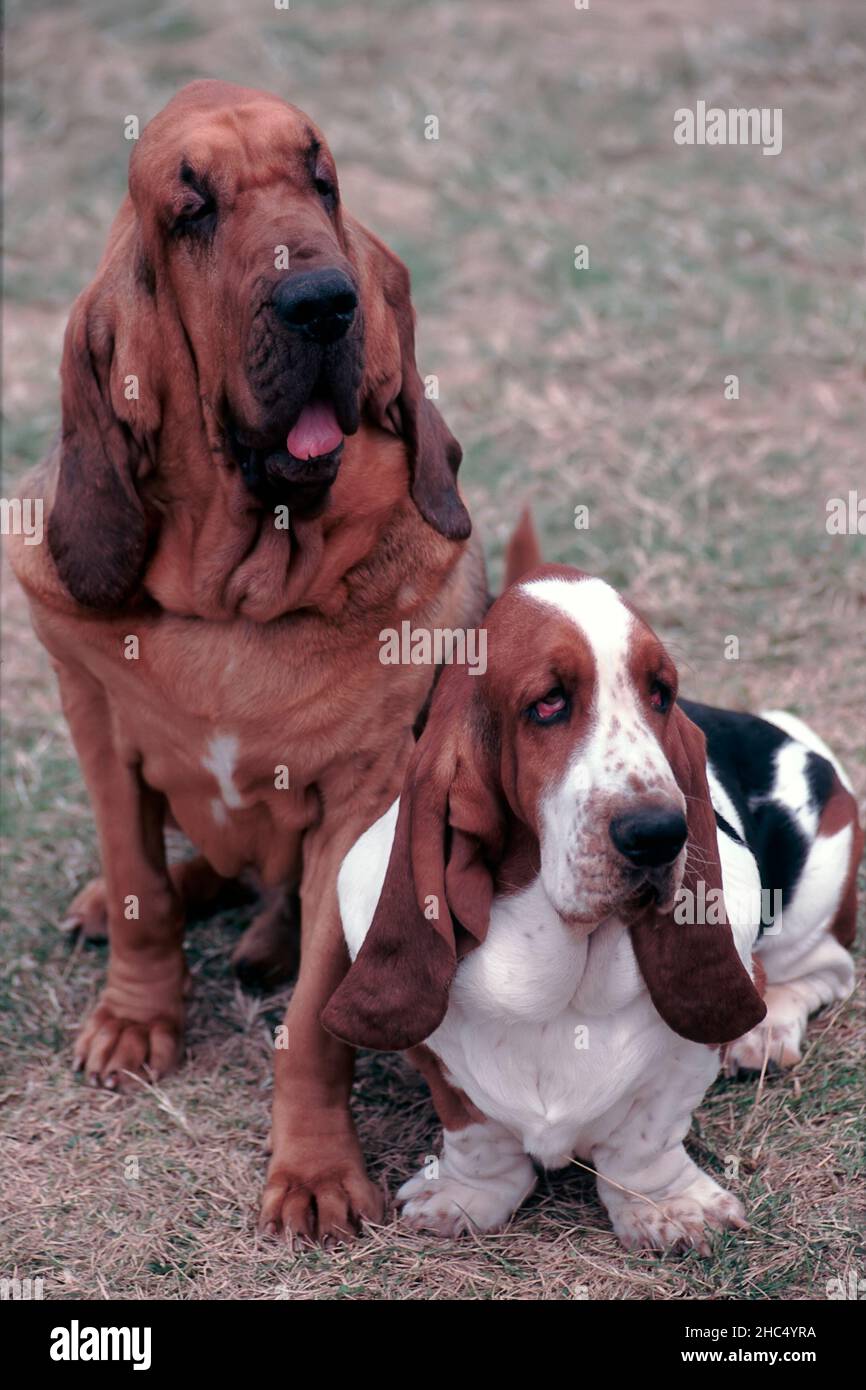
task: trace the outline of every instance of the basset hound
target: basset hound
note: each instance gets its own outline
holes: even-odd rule
[[[688,1157],[684,1144],[693,1112],[724,1063],[730,1069],[796,1062],[809,1015],[852,990],[857,866],[864,846],[856,804],[846,774],[816,735],[792,715],[740,715],[679,699],[675,664],[652,629],[609,584],[570,568],[543,564],[510,585],[487,613],[488,667],[482,678],[454,668],[443,675],[399,800],[361,837],[341,865],[338,889],[344,932],[354,964],[324,1013],[326,1027],[360,1045],[404,1049],[428,1078],[445,1131],[441,1158],[404,1184],[398,1195],[405,1223],[442,1234],[500,1229],[536,1184],[536,1164],[557,1169],[577,1157],[591,1165],[615,1231],[626,1248],[709,1248],[709,1231],[747,1225],[742,1203]]]

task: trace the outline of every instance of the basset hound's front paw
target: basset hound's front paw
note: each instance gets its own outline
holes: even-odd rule
[[[468,1232],[492,1232],[500,1230],[506,1225],[517,1205],[511,1188],[487,1179],[477,1187],[452,1177],[428,1178],[423,1170],[401,1186],[397,1194],[397,1201],[401,1206],[401,1222],[414,1231],[432,1233],[439,1236],[451,1237]]]
[[[454,1135],[446,1135],[443,1157],[432,1170],[424,1167],[398,1190],[397,1201],[402,1207],[401,1220],[409,1228],[448,1237],[467,1232],[493,1232],[503,1228],[536,1183],[536,1173],[531,1161],[509,1135],[506,1148],[497,1143],[498,1127],[478,1124]]]
[[[693,1249],[706,1258],[711,1255],[711,1232],[727,1229],[749,1229],[743,1207],[738,1199],[718,1186],[711,1178],[703,1174],[682,1192],[662,1200],[634,1199],[608,1204],[615,1233],[626,1249],[678,1253]]]

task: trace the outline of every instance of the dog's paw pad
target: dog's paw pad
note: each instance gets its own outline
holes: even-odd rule
[[[765,1065],[787,1069],[795,1065],[801,1059],[802,1028],[799,1019],[772,1021],[765,1020],[750,1032],[728,1045],[725,1054],[725,1070],[727,1075],[734,1076],[740,1071],[760,1072]]]
[[[455,1236],[469,1231],[490,1232],[500,1230],[508,1221],[526,1193],[526,1183],[516,1184],[489,1179],[470,1184],[451,1176],[429,1177],[423,1170],[402,1185],[397,1194],[403,1224],[416,1231],[426,1231],[441,1236]]]
[[[710,1235],[713,1230],[748,1229],[743,1206],[737,1198],[714,1185],[712,1192],[689,1192],[654,1203],[647,1200],[623,1203],[613,1216],[614,1229],[622,1244],[629,1250],[682,1251],[693,1249],[703,1256],[711,1255]]]

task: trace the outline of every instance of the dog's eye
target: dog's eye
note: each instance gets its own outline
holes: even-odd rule
[[[210,231],[215,223],[217,210],[216,202],[212,195],[195,193],[194,198],[190,200],[177,216],[173,225],[173,230],[179,234],[187,232],[205,232]]]
[[[555,686],[531,706],[527,712],[532,721],[541,724],[550,724],[567,717],[569,710],[569,703],[564,690],[559,686]]]
[[[329,214],[333,211],[336,204],[336,189],[333,183],[328,179],[317,175],[314,179],[314,186],[315,190],[322,200]]]
[[[672,689],[661,680],[656,679],[652,683],[650,689],[650,702],[653,708],[663,713],[668,710],[672,701]]]

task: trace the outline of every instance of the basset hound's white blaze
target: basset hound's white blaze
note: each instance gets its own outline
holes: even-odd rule
[[[553,606],[581,632],[596,659],[591,721],[560,782],[551,787],[541,803],[541,872],[546,892],[560,914],[594,926],[610,898],[620,860],[607,832],[614,806],[622,810],[637,799],[635,785],[641,786],[641,796],[656,795],[684,811],[686,805],[655,734],[650,728],[628,664],[636,621],[616,591],[603,581],[593,577],[574,581],[549,577],[521,585],[521,591],[538,602]],[[684,849],[671,877],[673,892],[681,879],[687,853]]]

